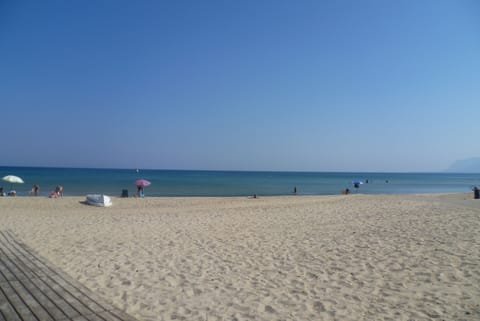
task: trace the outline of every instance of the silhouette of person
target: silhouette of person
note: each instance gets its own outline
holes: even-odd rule
[[[38,184],[34,184],[32,189],[32,193],[34,196],[38,196],[39,190],[39,186]]]

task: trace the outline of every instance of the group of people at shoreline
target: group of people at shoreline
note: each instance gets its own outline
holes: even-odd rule
[[[57,185],[54,191],[52,191],[49,195],[50,198],[54,198],[63,197],[64,193],[64,190],[62,185]],[[12,196],[11,197],[17,196],[17,192],[13,189],[11,190],[7,193],[4,192],[4,188],[0,186],[0,197]],[[38,184],[34,184],[32,188],[29,193],[30,196],[39,196],[40,194],[40,187]]]
[[[55,189],[56,190],[51,191],[49,195],[47,196],[50,198],[56,198],[63,197],[64,195],[64,189],[62,185],[57,185]],[[0,197],[15,196],[17,196],[17,192],[13,189],[8,192],[9,193],[4,192],[4,188],[0,186]],[[29,192],[29,196],[39,196],[40,194],[40,187],[38,184],[34,184],[32,188]],[[144,190],[143,186],[137,186],[137,191],[135,195],[133,196],[136,198],[144,198]]]
[[[49,194],[49,198],[56,198],[63,197],[64,193],[63,186],[61,185],[57,185],[54,191]],[[40,196],[40,187],[38,184],[34,184],[32,188],[29,193],[30,196]],[[137,190],[134,196],[136,198],[144,198],[144,190],[143,186],[137,186]],[[13,190],[8,193],[4,193],[3,187],[0,187],[0,196],[16,196],[16,191]],[[351,189],[347,188],[341,192],[346,195],[351,194]],[[298,190],[295,185],[292,192],[293,195],[298,195]],[[248,198],[258,198],[257,194],[253,194]]]
[[[63,197],[63,186],[61,185],[57,185],[54,191],[50,192],[49,197],[50,198],[54,198]],[[30,193],[31,196],[39,196],[40,188],[38,184],[34,184]]]
[[[16,191],[14,190],[10,190],[8,193],[4,192],[4,188],[2,187],[0,187],[0,197],[11,196],[16,196]]]

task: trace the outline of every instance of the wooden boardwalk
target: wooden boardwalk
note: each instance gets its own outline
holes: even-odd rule
[[[0,320],[25,321],[71,320],[80,321],[92,320],[97,321],[136,321],[132,317],[109,304],[75,280],[56,268],[46,260],[36,255],[34,251],[17,239],[11,231],[0,231]]]

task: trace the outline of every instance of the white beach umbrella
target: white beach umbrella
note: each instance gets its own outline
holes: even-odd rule
[[[10,189],[12,189],[14,184],[18,183],[19,184],[23,184],[24,182],[20,177],[12,175],[8,175],[2,178],[3,182],[4,181],[12,184]]]

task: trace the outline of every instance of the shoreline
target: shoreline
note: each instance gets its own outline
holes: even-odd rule
[[[480,255],[478,251],[480,247],[480,200],[474,200],[471,193],[425,195],[378,195],[364,194],[321,196],[269,196],[250,199],[243,197],[179,197],[113,198],[113,207],[103,208],[83,204],[84,197],[68,196],[52,200],[42,197],[0,197],[0,219],[3,229],[9,229],[22,241],[57,267],[111,303],[139,320],[223,320],[227,319],[250,320],[376,320],[380,319],[417,320],[451,319],[476,320],[480,318]]]
[[[256,194],[258,198],[266,198],[299,197],[320,197],[343,196],[353,196],[357,195],[368,196],[426,196],[455,195],[469,195],[473,197],[473,192],[436,192],[414,193],[372,193],[352,192],[347,195],[341,193],[333,194],[300,194],[302,193],[295,194],[291,193],[291,194],[266,195]],[[151,195],[153,196],[147,195],[144,198],[132,196],[124,197],[116,195],[97,193],[88,193],[84,195],[65,195],[61,197],[53,198],[53,199],[70,198],[84,198],[88,195],[95,194],[108,196],[113,199],[142,199],[157,198],[161,199],[176,198],[184,198],[188,199],[193,198],[205,199],[214,198],[230,198],[234,199],[239,198],[252,198],[253,195],[224,195],[214,196],[194,195],[190,196],[180,195],[176,196],[170,195],[161,196]],[[31,195],[1,196],[0,199],[5,198],[17,198],[40,199],[52,199],[49,195],[45,194],[46,195],[39,195],[35,196]]]

